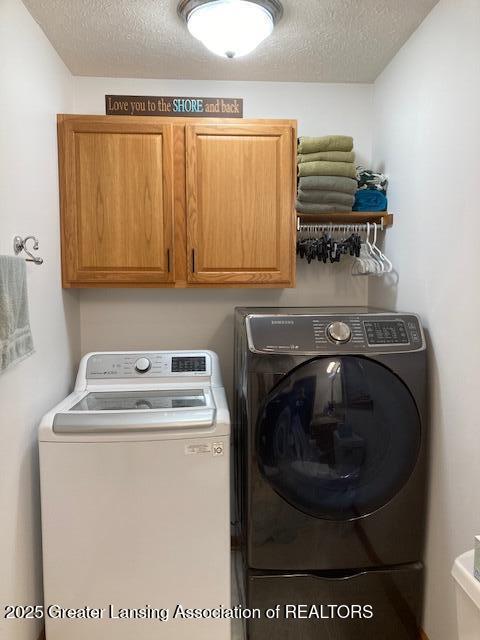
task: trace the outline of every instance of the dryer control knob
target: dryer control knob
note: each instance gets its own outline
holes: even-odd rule
[[[346,323],[337,321],[332,323],[328,326],[327,331],[328,337],[332,340],[337,343],[344,343],[348,342],[351,338],[352,333],[350,327]]]
[[[151,367],[151,362],[148,358],[144,357],[138,359],[135,363],[135,370],[139,373],[145,373],[149,371]]]

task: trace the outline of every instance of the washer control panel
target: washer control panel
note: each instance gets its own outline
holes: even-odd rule
[[[423,330],[416,315],[386,313],[343,315],[271,315],[253,314],[246,317],[249,347],[252,351],[262,353],[288,353],[297,355],[326,352],[361,353],[382,353],[416,351],[425,348],[425,342]]]
[[[208,353],[180,353],[153,352],[151,353],[106,353],[94,354],[88,359],[86,377],[92,379],[140,378],[179,377],[211,376],[211,360]]]

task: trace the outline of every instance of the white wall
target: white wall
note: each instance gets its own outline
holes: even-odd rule
[[[287,118],[298,119],[298,135],[349,134],[353,136],[359,163],[369,162],[371,158],[372,136],[372,112],[373,84],[359,84],[239,82],[192,80],[157,80],[145,79],[75,77],[75,113],[105,114],[105,94],[152,95],[177,95],[213,97],[229,97],[244,98],[244,118]]]
[[[6,604],[42,603],[39,500],[36,430],[37,424],[43,413],[65,395],[70,386],[79,348],[79,311],[76,293],[62,293],[60,278],[58,190],[57,183],[56,112],[72,110],[72,77],[20,0],[0,0],[0,253],[13,254],[12,243],[14,235],[36,234],[40,243],[40,254],[46,259],[43,266],[27,265],[31,323],[36,353],[0,376],[0,608],[0,637],[6,640],[35,640],[38,636],[40,624],[30,621],[4,621],[2,607]]]
[[[478,335],[480,264],[478,242],[480,235],[479,189],[480,181],[480,3],[476,0],[442,0],[378,79],[375,88],[374,164],[381,164],[390,176],[390,209],[396,213],[395,226],[387,235],[386,245],[400,276],[397,288],[388,289],[379,282],[371,282],[370,303],[421,312],[428,330],[431,342],[430,364],[432,441],[425,628],[431,640],[452,640],[456,638],[454,593],[450,570],[454,557],[473,546],[473,536],[480,533],[479,487],[480,483],[480,421],[478,412],[480,344]]]
[[[317,264],[308,266],[302,261],[299,265],[296,289],[290,290],[93,290],[80,292],[81,310],[82,351],[105,349],[210,348],[218,352],[221,358],[227,388],[231,389],[233,344],[233,308],[239,305],[303,305],[366,304],[368,283],[363,279],[350,277],[348,264],[327,267]],[[77,77],[75,81],[75,113],[105,113],[105,94],[219,96],[244,98],[244,116],[254,118],[291,118],[299,120],[299,135],[320,135],[334,133],[351,134],[354,138],[358,161],[369,164],[371,158],[373,85],[192,81],[118,79]]]

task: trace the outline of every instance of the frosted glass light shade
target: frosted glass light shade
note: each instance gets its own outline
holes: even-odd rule
[[[251,52],[266,38],[272,33],[274,26],[274,18],[268,10],[258,4],[245,0],[213,0],[195,8],[188,16],[187,25],[190,32],[195,38],[199,40],[211,51],[220,56],[231,58],[243,56]]]

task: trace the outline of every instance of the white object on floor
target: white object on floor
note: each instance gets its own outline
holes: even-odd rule
[[[29,322],[28,301],[25,259],[18,257],[1,255],[0,260],[0,372],[24,359],[33,353],[33,342]]]
[[[458,557],[453,565],[452,574],[456,583],[457,618],[458,622],[458,636],[459,640],[478,640],[480,637],[480,582],[474,578],[474,550],[471,550]]]
[[[230,568],[229,449],[230,435],[229,414],[216,354],[208,352],[92,353],[82,359],[74,392],[42,419],[39,431],[45,604],[78,609],[87,606],[106,610],[100,620],[54,619],[46,617],[47,640],[147,640],[230,640],[230,620],[171,620],[177,603],[189,608],[230,607]],[[170,620],[111,619],[109,614],[119,615],[121,608],[144,611],[148,608],[169,610]]]

